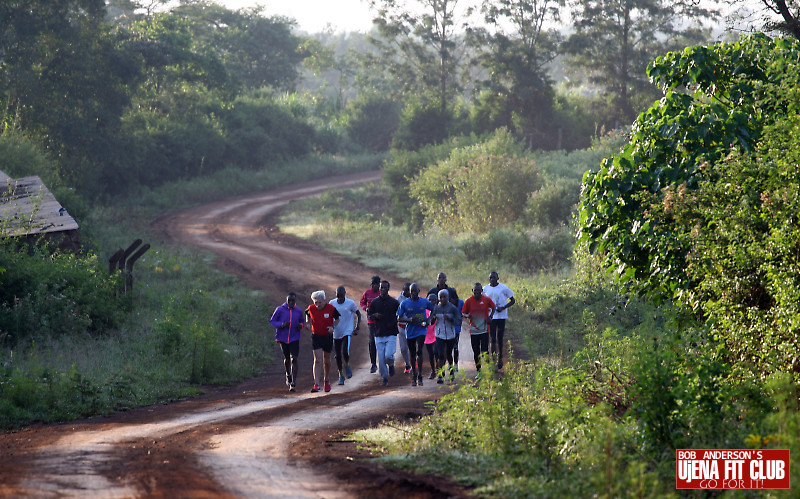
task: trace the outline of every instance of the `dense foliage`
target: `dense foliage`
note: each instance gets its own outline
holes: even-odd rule
[[[521,217],[529,195],[540,187],[541,182],[533,161],[524,156],[522,149],[506,131],[502,130],[489,140],[474,147],[453,150],[448,159],[427,167],[410,184],[410,194],[421,206],[427,226],[436,227],[450,231],[464,230],[482,233],[494,228],[505,226]]]
[[[666,96],[639,117],[632,131],[630,143],[619,154],[604,161],[599,172],[586,174],[580,217],[581,238],[592,250],[604,252],[607,265],[634,289],[677,300],[717,327],[716,332],[726,349],[719,353],[742,366],[751,366],[762,375],[777,370],[795,369],[796,347],[784,339],[797,333],[793,318],[784,323],[776,320],[788,310],[770,320],[767,313],[793,284],[767,268],[794,267],[791,235],[772,241],[768,215],[748,214],[730,217],[752,202],[757,211],[772,198],[769,186],[782,180],[781,162],[774,164],[775,151],[791,146],[786,132],[793,126],[783,118],[796,114],[800,45],[795,41],[773,39],[754,35],[738,42],[691,48],[659,58],[649,67],[649,75],[662,86]],[[749,161],[758,165],[758,177],[750,178],[756,171],[745,166]],[[764,266],[744,263],[759,260],[768,255]],[[732,162],[738,166],[736,175],[724,164]],[[763,144],[765,126],[773,131]],[[784,232],[793,226],[781,219]]]

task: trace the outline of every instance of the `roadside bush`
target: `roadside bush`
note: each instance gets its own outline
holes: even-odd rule
[[[512,229],[496,229],[491,231],[484,236],[475,236],[461,244],[460,248],[468,260],[475,262],[485,262],[500,261],[512,265],[521,270],[527,272],[538,270],[550,270],[567,264],[572,254],[575,241],[573,229],[566,227],[545,230],[541,230],[530,233]]]
[[[258,91],[237,98],[223,115],[226,139],[225,154],[225,164],[254,169],[263,167],[271,162],[300,157],[310,152],[315,141],[315,130],[307,123],[306,110],[298,100],[286,99],[277,102],[268,92]]]
[[[107,274],[101,267],[95,255],[83,256],[58,253],[51,255],[36,249],[18,248],[5,243],[0,248],[0,269],[5,269],[3,276],[3,285],[0,289],[0,330],[9,334],[15,342],[28,337],[57,336],[79,333],[86,331],[97,334],[117,325],[131,305],[124,298],[116,299],[115,294],[121,284],[116,276]]]
[[[544,227],[550,227],[568,224],[576,213],[580,195],[580,181],[576,179],[566,179],[560,178],[530,194],[524,209],[522,221],[527,224]]]
[[[148,110],[141,110],[126,117],[123,121],[123,134],[128,137],[125,146],[128,155],[124,167],[117,170],[104,172],[104,183],[114,192],[124,192],[136,185],[152,186],[182,178],[189,178],[219,168],[225,155],[225,140],[219,118],[213,115],[207,115],[195,109],[177,116],[172,114],[166,115]]]
[[[421,206],[427,226],[435,226],[450,232],[471,231],[480,233],[510,224],[521,216],[529,194],[541,187],[541,181],[535,165],[529,157],[519,153],[522,147],[513,139],[507,130],[501,129],[485,142],[477,146],[452,150],[448,159],[426,167],[410,185],[410,193]]]
[[[29,176],[38,175],[47,186],[51,189],[60,184],[56,163],[46,156],[45,149],[19,131],[7,126],[0,135],[0,170],[13,178],[17,178]]]
[[[345,111],[347,115],[345,128],[350,137],[357,143],[364,148],[371,151],[385,151],[389,149],[393,136],[399,125],[400,117],[400,104],[396,101],[379,94],[362,93],[355,99],[349,102]]]
[[[417,150],[426,145],[441,143],[450,137],[455,118],[452,109],[441,109],[437,100],[422,98],[415,100],[411,100],[402,111],[397,129],[392,142],[392,147],[407,150]]]
[[[392,206],[392,221],[397,225],[403,225],[416,229],[422,227],[423,215],[420,208],[410,194],[410,185],[423,169],[447,158],[454,149],[479,143],[480,139],[476,136],[466,136],[464,137],[454,137],[440,144],[424,146],[417,151],[409,151],[398,149],[392,149],[390,158],[384,166],[384,182],[389,188],[388,196]]]

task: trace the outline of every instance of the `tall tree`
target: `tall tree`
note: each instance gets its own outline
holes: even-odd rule
[[[452,103],[457,92],[461,58],[459,53],[461,37],[456,33],[458,20],[457,7],[460,0],[415,0],[407,2],[396,0],[369,0],[369,6],[377,14],[373,21],[379,35],[370,39],[380,54],[371,60],[372,67],[382,67],[404,84],[404,91],[411,93],[429,93],[434,94],[440,113],[445,113]]]
[[[503,109],[487,111],[501,115],[499,120],[479,120],[493,127],[505,126],[522,136],[539,138],[547,135],[546,131],[553,104],[553,88],[544,66],[555,58],[562,37],[552,24],[559,20],[563,0],[484,0],[480,9],[486,26],[470,31],[470,42],[479,53],[478,61],[489,76],[485,86],[493,100],[487,105]]]
[[[105,6],[103,0],[31,0],[24,2],[0,2],[0,100],[2,119],[0,130],[12,125],[43,141],[59,164],[62,178],[73,185],[90,182],[98,173],[93,170],[113,156],[113,138],[120,126],[120,118],[129,101],[127,84],[138,81],[140,73],[132,54],[121,49],[121,39],[104,24]]]
[[[789,2],[782,0],[762,0],[766,7],[774,13],[780,15],[781,21],[768,24],[768,27],[780,31],[800,40],[800,6],[797,1],[790,0]]]
[[[182,4],[173,10],[174,15],[190,19],[193,38],[204,53],[213,53],[224,65],[233,83],[237,86],[251,89],[265,87],[281,90],[293,90],[299,76],[300,64],[308,54],[302,50],[302,39],[291,32],[295,21],[279,16],[265,17],[260,8],[242,9],[233,11],[213,2],[201,0],[183,0]]]
[[[617,113],[617,119],[627,123],[637,114],[633,102],[636,95],[643,92],[649,92],[649,96],[655,96],[654,91],[647,81],[645,70],[649,61],[667,51],[706,41],[705,32],[697,28],[681,29],[682,25],[688,21],[710,18],[717,14],[714,10],[702,7],[693,0],[670,2],[666,0],[574,0],[574,32],[567,41],[566,50],[571,56],[571,65],[584,73],[588,81],[601,87],[610,95]]]

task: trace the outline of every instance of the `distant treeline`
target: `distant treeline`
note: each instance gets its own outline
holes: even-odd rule
[[[645,82],[644,65],[662,51],[707,39],[708,32],[695,28],[678,31],[678,21],[696,19],[698,13],[664,8],[657,10],[661,25],[631,37],[659,39],[660,32],[671,36],[635,54],[619,52],[627,43],[599,25],[585,25],[567,40],[537,22],[558,19],[555,9],[538,9],[533,1],[475,2],[480,14],[468,29],[453,29],[464,24],[441,1],[419,16],[389,8],[389,2],[372,2],[376,20],[372,34],[348,38],[326,35],[307,37],[297,33],[292,19],[265,15],[257,9],[230,10],[212,2],[183,0],[170,9],[133,1],[73,0],[36,0],[0,6],[0,107],[3,147],[21,154],[5,157],[1,168],[13,176],[39,174],[53,187],[71,186],[88,200],[133,192],[137,188],[211,172],[230,166],[259,169],[278,161],[314,154],[386,150],[391,147],[414,150],[456,135],[485,134],[504,127],[529,148],[570,149],[586,147],[598,132],[628,123],[656,91]],[[555,57],[570,61],[577,74],[593,75],[579,80],[594,85],[594,97],[557,91],[549,70]],[[591,60],[613,62],[621,57],[630,62],[614,78],[612,66],[593,67]],[[642,29],[655,12],[625,14]],[[605,47],[609,52],[589,56],[591,47]],[[602,15],[611,20],[613,12],[607,9]],[[580,43],[591,36],[598,43]]]

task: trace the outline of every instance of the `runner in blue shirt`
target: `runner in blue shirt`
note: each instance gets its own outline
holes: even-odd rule
[[[433,311],[433,306],[428,299],[419,296],[420,288],[416,283],[412,283],[409,289],[411,297],[406,299],[401,303],[397,313],[398,321],[406,324],[406,335],[412,367],[412,386],[422,385],[422,369],[424,360],[423,356],[424,342],[427,331],[427,323],[425,311],[428,310]]]

